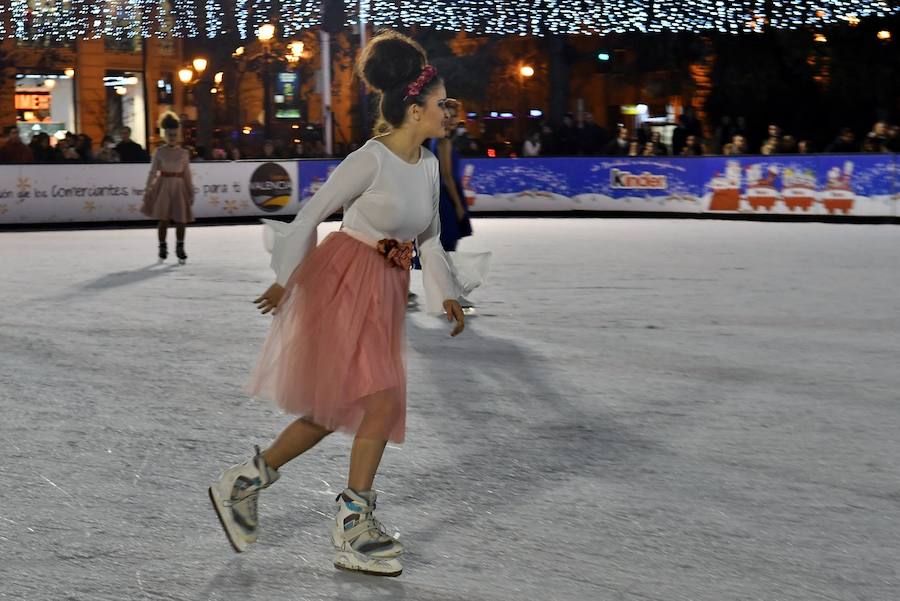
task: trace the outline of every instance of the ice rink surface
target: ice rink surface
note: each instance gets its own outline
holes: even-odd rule
[[[287,421],[276,410],[246,397],[241,390],[270,322],[249,302],[272,281],[258,226],[198,227],[188,230],[189,265],[156,264],[154,230],[126,230],[0,233],[0,444],[0,599],[32,601],[133,600],[687,601],[896,600],[900,589],[900,226],[740,222],[702,220],[480,219],[460,250],[493,250],[491,281],[472,295],[480,312],[460,337],[451,340],[447,323],[414,311],[409,316],[409,404],[407,444],[388,447],[378,479],[380,517],[409,545],[402,577],[384,580],[335,571],[327,532],[335,494],[344,487],[350,439],[337,434],[283,469],[284,478],[260,496],[261,541],[243,556],[232,552],[209,504],[205,489],[221,470],[268,442]]]

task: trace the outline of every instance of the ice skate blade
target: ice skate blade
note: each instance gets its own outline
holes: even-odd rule
[[[396,577],[402,574],[402,566],[397,559],[388,559],[380,560],[368,558],[357,553],[340,551],[336,553],[333,564],[335,568],[344,571],[360,573],[368,575],[384,577]]]
[[[179,265],[185,265],[186,263],[186,259],[179,259],[178,262]]]
[[[240,553],[246,551],[249,545],[246,542],[239,539],[235,539],[226,524],[226,516],[222,513],[229,510],[222,504],[218,494],[214,490],[212,486],[208,489],[210,499],[219,521],[234,551]]]

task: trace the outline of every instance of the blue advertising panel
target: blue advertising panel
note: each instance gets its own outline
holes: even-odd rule
[[[716,157],[594,157],[515,159],[463,159],[462,164],[464,193],[473,211],[544,211],[571,210],[831,215],[836,216],[897,216],[898,210],[897,156],[889,154],[858,154],[854,155],[803,155]]]
[[[591,157],[504,159],[475,158],[461,160],[463,193],[472,211],[625,211],[846,216],[897,216],[899,199],[897,154],[857,154],[853,155],[798,155],[719,157]],[[339,160],[316,160],[299,162],[300,202],[304,202],[324,182]]]
[[[298,196],[301,208],[313,195],[317,191],[340,162],[339,160],[333,159],[325,160],[305,160],[297,162],[298,174],[298,187],[299,191]]]

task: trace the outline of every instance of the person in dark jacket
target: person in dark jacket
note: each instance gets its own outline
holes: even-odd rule
[[[120,131],[121,141],[116,145],[115,150],[123,163],[149,162],[149,155],[141,145],[131,140],[131,129],[128,127],[123,127]]]
[[[825,152],[832,153],[854,153],[858,151],[858,146],[855,140],[855,134],[849,127],[845,127],[840,130],[838,137],[830,144],[826,147]]]
[[[615,139],[611,140],[604,150],[604,154],[614,156],[627,156],[629,152],[630,141],[629,136],[629,130],[625,126],[619,127],[617,135]]]
[[[7,127],[5,131],[5,140],[0,147],[0,163],[17,164],[27,164],[33,162],[33,155],[31,149],[21,141],[19,130],[17,126],[13,125]]]

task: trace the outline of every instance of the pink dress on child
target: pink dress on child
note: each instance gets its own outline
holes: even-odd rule
[[[481,277],[467,277],[461,285],[452,261],[440,244],[438,160],[424,147],[418,162],[410,164],[400,158],[375,138],[347,157],[290,223],[266,221],[266,235],[277,282],[286,288],[247,391],[255,396],[273,400],[288,413],[300,415],[329,430],[353,433],[358,429],[370,398],[388,399],[393,408],[382,438],[401,443],[405,435],[406,382],[405,351],[405,317],[410,276],[406,244],[418,239],[425,287],[426,311],[440,314],[444,299],[456,299],[470,290]],[[342,229],[329,235],[316,247],[316,226],[343,206]],[[396,246],[394,252],[379,252]]]
[[[158,148],[154,154],[141,208],[143,214],[156,220],[166,220],[178,223],[187,223],[195,221],[192,210],[194,194],[189,161],[190,157],[189,150],[176,146],[165,145]]]

